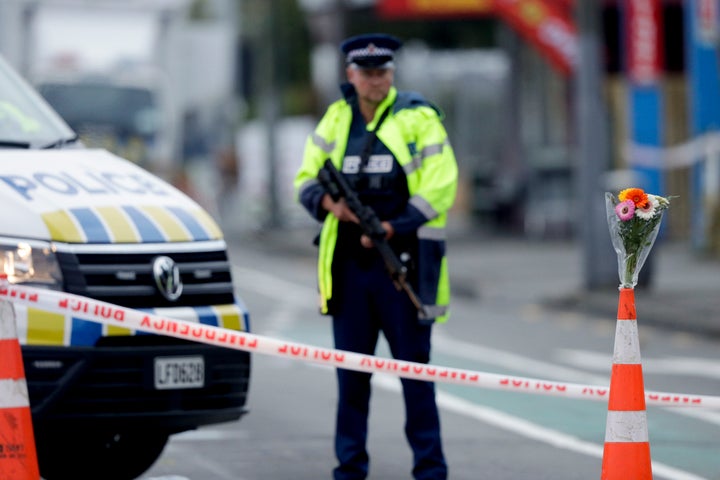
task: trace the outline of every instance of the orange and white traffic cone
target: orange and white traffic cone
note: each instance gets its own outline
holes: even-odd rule
[[[40,480],[28,392],[25,376],[21,350],[16,331],[14,310],[12,304],[4,300],[0,300],[0,480]]]
[[[635,306],[634,289],[621,288],[619,300],[607,420],[602,466],[602,480],[652,480],[651,460],[647,422],[645,395]]]

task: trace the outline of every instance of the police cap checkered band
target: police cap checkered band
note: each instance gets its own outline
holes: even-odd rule
[[[394,57],[395,51],[401,47],[402,43],[399,39],[390,35],[382,34],[364,34],[349,38],[341,44],[341,49],[346,57],[346,63],[368,68],[387,68],[391,66]]]

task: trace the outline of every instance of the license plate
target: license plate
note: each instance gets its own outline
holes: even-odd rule
[[[154,363],[154,383],[155,389],[179,389],[200,388],[204,386],[205,374],[204,358],[201,356],[187,356],[185,357],[156,357]]]

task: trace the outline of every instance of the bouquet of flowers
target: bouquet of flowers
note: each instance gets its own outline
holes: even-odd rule
[[[638,275],[656,239],[664,210],[670,206],[669,198],[648,194],[639,188],[628,188],[620,192],[617,198],[611,193],[606,193],[606,204],[607,218],[613,246],[618,256],[618,269],[621,288],[634,288],[638,280]]]

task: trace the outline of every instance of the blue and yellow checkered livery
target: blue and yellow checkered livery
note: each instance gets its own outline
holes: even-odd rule
[[[222,238],[222,232],[210,215],[200,208],[192,209],[174,206],[140,205],[81,207],[64,209],[43,213],[42,217],[53,241],[70,243],[103,244],[134,243],[155,243],[215,240]]]
[[[23,344],[30,345],[81,346],[94,346],[100,337],[105,336],[130,335],[143,335],[147,333],[125,328],[107,325],[84,319],[80,316],[68,315],[30,307],[16,306],[19,336]],[[141,309],[139,310],[169,318],[188,321],[239,331],[249,331],[249,313],[244,305],[238,299],[235,304],[197,307],[185,307],[161,309]]]

